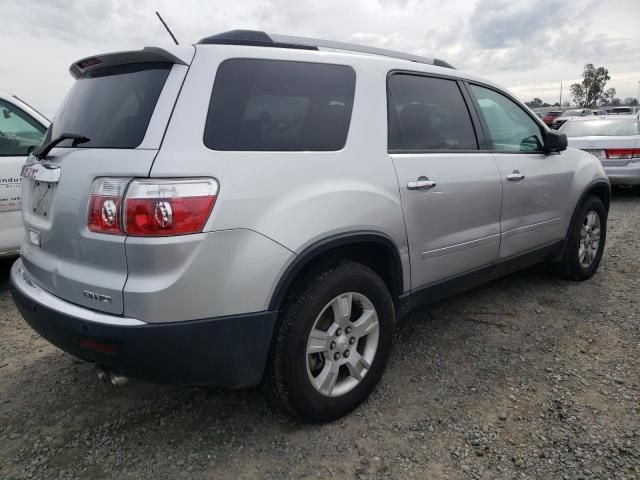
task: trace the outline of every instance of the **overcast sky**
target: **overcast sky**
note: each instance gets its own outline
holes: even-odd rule
[[[0,89],[16,94],[48,115],[53,115],[73,82],[67,68],[74,60],[98,53],[171,43],[154,14],[155,9],[160,11],[181,43],[193,43],[204,36],[236,28],[259,29],[267,32],[317,37],[383,47],[444,59],[458,68],[480,75],[504,85],[524,101],[539,97],[550,103],[558,102],[560,81],[565,85],[563,100],[567,97],[570,83],[580,80],[584,63],[608,67],[611,78],[608,86],[616,88],[618,98],[636,97],[640,78],[640,0],[475,0],[195,0],[0,0]]]

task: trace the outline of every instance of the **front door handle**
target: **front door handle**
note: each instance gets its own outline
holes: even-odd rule
[[[506,177],[508,181],[519,181],[524,179],[525,177],[525,175],[520,173],[519,170],[514,170],[512,174],[507,175],[507,177]]]
[[[410,190],[427,190],[436,187],[436,182],[432,180],[429,180],[429,178],[424,176],[420,176],[416,181],[409,181],[407,184],[407,188]]]

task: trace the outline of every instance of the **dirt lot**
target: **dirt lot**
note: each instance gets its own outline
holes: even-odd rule
[[[9,262],[0,263],[0,478],[118,478],[345,478],[640,479],[640,194],[617,191],[611,207],[607,248],[599,274],[583,284],[557,280],[539,268],[529,269],[416,313],[398,329],[394,353],[382,383],[366,404],[347,418],[325,426],[303,424],[273,412],[260,390],[234,392],[165,387],[136,382],[120,390],[99,382],[91,365],[76,360],[41,340],[20,318],[10,299],[7,282]]]

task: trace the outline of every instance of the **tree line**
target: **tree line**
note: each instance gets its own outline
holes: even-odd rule
[[[575,83],[570,86],[571,97],[576,105],[581,108],[593,108],[597,106],[634,106],[638,105],[638,99],[630,97],[622,99],[615,97],[616,92],[615,88],[611,88],[605,89],[607,83],[610,78],[607,68],[601,67],[596,68],[593,64],[588,64],[584,66],[583,75],[583,79],[581,83]],[[549,104],[536,97],[532,100],[526,103],[530,108],[549,107],[560,107],[560,103]],[[563,106],[569,106],[569,102],[563,102]]]

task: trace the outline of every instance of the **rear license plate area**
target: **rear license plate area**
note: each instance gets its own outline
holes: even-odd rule
[[[32,213],[40,217],[47,218],[50,216],[50,210],[55,189],[57,184],[49,182],[35,180],[33,183],[33,187],[31,203],[31,209]]]

